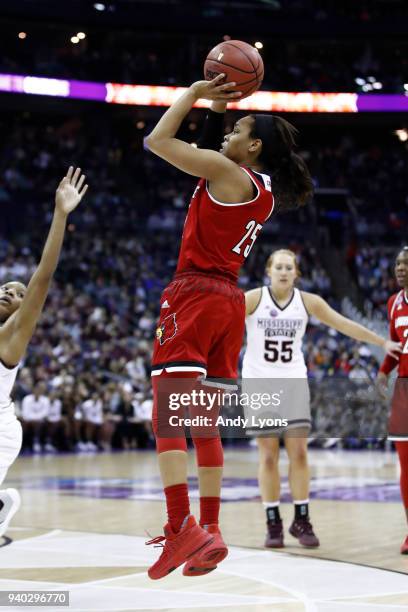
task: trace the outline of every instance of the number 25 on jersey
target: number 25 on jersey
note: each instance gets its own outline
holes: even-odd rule
[[[233,252],[239,255],[243,255],[244,258],[247,258],[256,240],[259,233],[263,226],[254,220],[250,220],[245,227],[246,231],[241,239],[232,249]],[[242,248],[244,244],[247,240],[251,240],[245,247],[243,253],[241,253]]]

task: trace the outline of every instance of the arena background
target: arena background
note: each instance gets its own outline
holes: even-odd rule
[[[230,37],[256,44],[266,66],[263,92],[288,92],[288,96],[262,98],[269,109],[293,122],[300,129],[299,148],[311,171],[315,186],[314,202],[307,208],[272,218],[257,241],[238,282],[245,290],[266,282],[263,265],[272,249],[286,247],[297,251],[302,272],[299,287],[319,294],[347,315],[387,335],[386,300],[396,288],[393,273],[394,256],[406,242],[407,222],[408,71],[407,4],[402,1],[340,2],[325,0],[209,0],[205,2],[115,0],[58,2],[18,0],[0,5],[0,279],[28,279],[38,259],[52,212],[55,186],[70,164],[81,166],[91,187],[85,201],[72,216],[51,294],[15,386],[14,397],[24,425],[24,447],[13,476],[18,484],[39,491],[52,489],[97,497],[75,479],[91,456],[105,452],[98,477],[117,477],[112,466],[119,456],[141,464],[155,456],[150,424],[151,400],[149,361],[161,291],[173,275],[185,213],[195,182],[143,149],[143,140],[163,111],[173,89],[154,90],[147,86],[185,87],[202,76],[203,61],[210,47]],[[386,440],[387,403],[381,401],[372,383],[383,355],[373,347],[353,342],[311,320],[304,346],[314,397],[312,446],[342,449],[378,449],[389,454],[393,448]],[[206,110],[193,109],[179,134],[187,141],[196,142]],[[48,454],[75,459],[75,477],[68,467],[51,476],[46,463],[31,463],[33,453],[46,462]],[[37,422],[25,418],[24,397],[43,396],[44,411]],[[234,452],[254,452],[248,441],[235,439],[226,432],[226,448]],[[337,385],[347,385],[347,415],[338,403]],[[227,127],[246,111],[237,109],[228,112]],[[351,94],[346,98],[324,98],[324,93]],[[386,567],[406,572],[408,567],[387,562]],[[24,515],[18,526],[30,527],[30,516]],[[394,455],[387,454],[388,466],[396,462]],[[299,92],[309,93],[307,98],[292,97]],[[326,558],[348,559],[328,552]],[[144,528],[126,533],[142,535]],[[50,409],[58,418],[47,419]],[[398,493],[391,498],[397,508]]]

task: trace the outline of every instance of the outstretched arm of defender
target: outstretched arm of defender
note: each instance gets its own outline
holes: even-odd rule
[[[87,190],[88,186],[84,184],[85,178],[78,167],[75,171],[71,166],[67,174],[60,183],[56,192],[54,214],[48,236],[45,244],[40,262],[30,281],[21,305],[1,329],[2,345],[0,356],[7,365],[15,365],[20,361],[32,336],[42,311],[53,275],[57,266],[63,242],[68,214],[77,207]]]
[[[316,317],[319,321],[356,340],[381,346],[385,352],[395,358],[397,358],[402,349],[401,344],[397,342],[383,338],[367,328],[345,317],[330,307],[328,303],[319,296],[302,291],[302,295],[306,308],[310,314]]]

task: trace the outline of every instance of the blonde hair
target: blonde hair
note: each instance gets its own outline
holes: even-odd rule
[[[301,277],[301,272],[298,261],[297,256],[295,252],[289,249],[279,249],[272,252],[269,257],[266,263],[266,271],[269,276],[271,268],[273,264],[274,258],[277,255],[286,255],[292,257],[295,267],[297,278]]]

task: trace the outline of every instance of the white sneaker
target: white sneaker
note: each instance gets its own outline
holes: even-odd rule
[[[90,442],[86,443],[87,451],[92,452],[96,452],[98,450],[96,445],[93,442],[89,441]]]
[[[35,453],[39,453],[43,450],[42,449],[41,445],[37,442],[36,441],[33,445],[33,452]]]
[[[50,443],[47,443],[44,448],[46,452],[54,453],[56,452],[56,448]]]
[[[340,438],[327,438],[323,444],[322,447],[325,449],[331,449],[337,447],[339,442]]]
[[[19,508],[21,503],[21,498],[19,493],[16,489],[11,488],[2,490],[0,492],[0,500],[3,504],[3,505],[0,511],[0,536],[3,536],[7,529],[12,518]]]
[[[86,452],[87,450],[87,444],[82,442],[78,442],[75,447],[75,450],[78,452]]]

